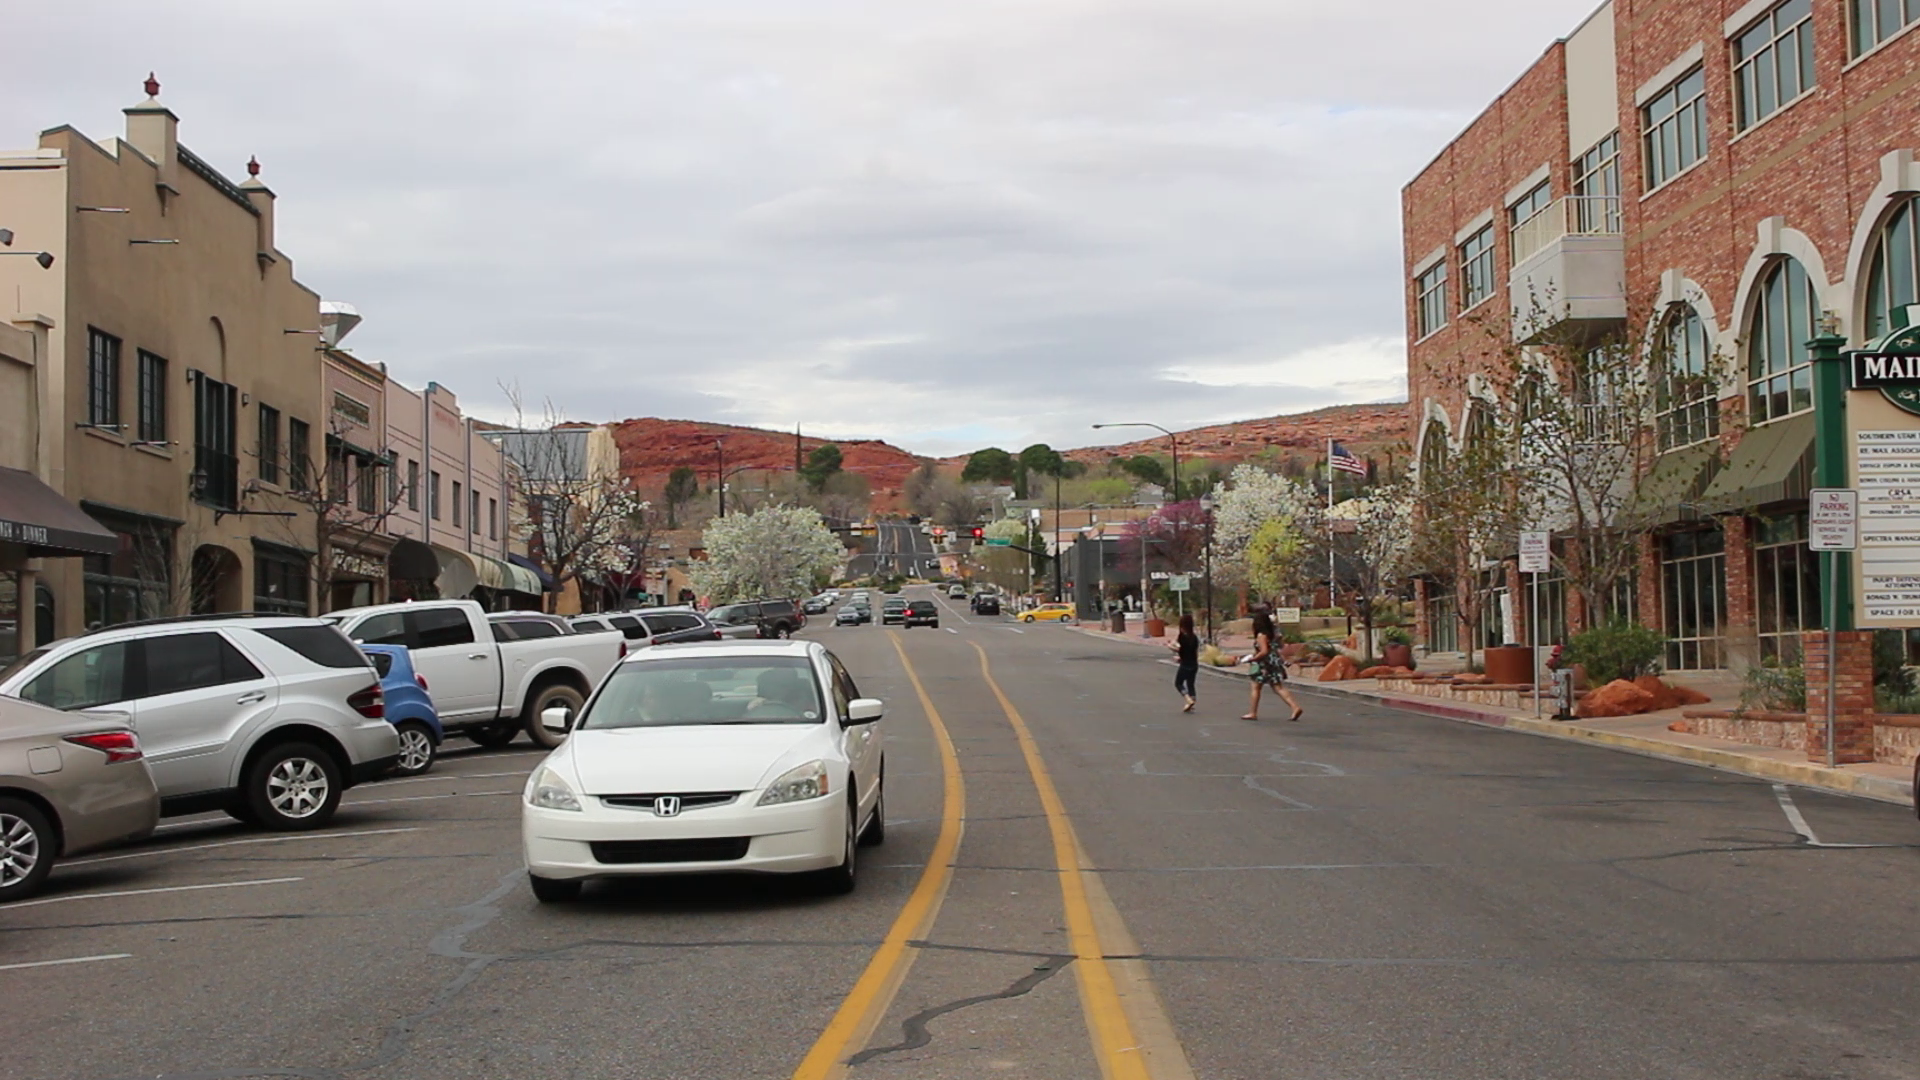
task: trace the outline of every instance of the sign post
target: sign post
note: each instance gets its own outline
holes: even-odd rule
[[[1543,530],[1531,530],[1520,533],[1519,558],[1519,571],[1532,574],[1531,611],[1528,628],[1529,647],[1533,676],[1533,695],[1536,719],[1541,715],[1540,681],[1542,673],[1539,654],[1539,587],[1541,574],[1549,570],[1551,561],[1550,532]]]
[[[1859,494],[1856,489],[1830,488],[1812,490],[1809,495],[1809,549],[1818,552],[1852,552],[1858,548]],[[1828,629],[1827,646],[1825,713],[1827,765],[1835,765],[1837,643],[1834,630]],[[1827,607],[1826,622],[1829,629],[1838,623],[1840,606],[1839,559],[1830,555],[1825,559],[1828,576],[1826,584]]]

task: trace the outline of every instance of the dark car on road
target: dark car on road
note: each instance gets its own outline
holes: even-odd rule
[[[939,622],[937,605],[931,600],[912,600],[906,606],[902,619],[904,627],[923,626],[938,628]]]
[[[890,597],[883,602],[882,611],[882,624],[885,625],[903,621],[908,603],[904,598],[896,597]]]
[[[1000,615],[1000,599],[996,595],[989,593],[980,593],[972,597],[971,608],[974,614],[981,615]]]
[[[839,609],[835,616],[835,626],[858,625],[872,622],[871,608],[863,605],[848,604]]]
[[[791,599],[750,601],[716,607],[707,613],[707,618],[727,637],[789,638],[806,624],[806,617],[799,604]],[[755,628],[753,633],[744,632],[747,627]]]

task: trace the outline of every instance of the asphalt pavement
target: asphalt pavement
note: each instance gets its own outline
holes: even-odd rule
[[[526,747],[450,752],[429,776],[355,788],[323,834],[271,835],[217,818],[170,822],[152,842],[64,864],[41,899],[0,910],[0,1023],[7,1079],[145,1077],[885,1077],[1526,1078],[1920,1078],[1919,822],[1899,807],[1785,788],[1668,762],[1309,696],[1304,720],[1244,722],[1244,680],[1204,673],[1196,714],[1179,714],[1169,667],[1148,651],[1051,626],[973,617],[945,599],[941,629],[810,626],[849,666],[864,693],[887,699],[888,840],[868,853],[855,895],[828,899],[779,881],[712,879],[594,889],[573,905],[536,904],[518,863],[518,790],[539,756]],[[806,1073],[809,1051],[827,1042],[855,1063]],[[943,873],[924,873],[943,831],[958,844]],[[942,732],[962,784],[948,800]]]

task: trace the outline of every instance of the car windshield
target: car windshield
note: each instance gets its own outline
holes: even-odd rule
[[[627,664],[616,670],[580,722],[580,729],[602,729],[719,724],[810,724],[819,722],[825,712],[809,659],[795,656],[714,656],[653,659]]]

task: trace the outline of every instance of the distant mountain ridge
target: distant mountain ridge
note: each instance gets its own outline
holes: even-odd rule
[[[1382,457],[1391,452],[1396,457],[1405,457],[1396,449],[1407,442],[1408,426],[1407,404],[1393,403],[1330,406],[1308,412],[1221,423],[1178,432],[1177,440],[1181,458],[1206,458],[1221,462],[1237,462],[1255,458],[1272,448],[1310,452],[1279,455],[1286,457],[1323,456],[1328,438],[1340,441],[1359,457]],[[1166,454],[1169,448],[1165,435],[1112,446],[1087,447],[1065,452],[1069,458],[1093,464],[1106,461],[1109,457],[1142,454]]]

